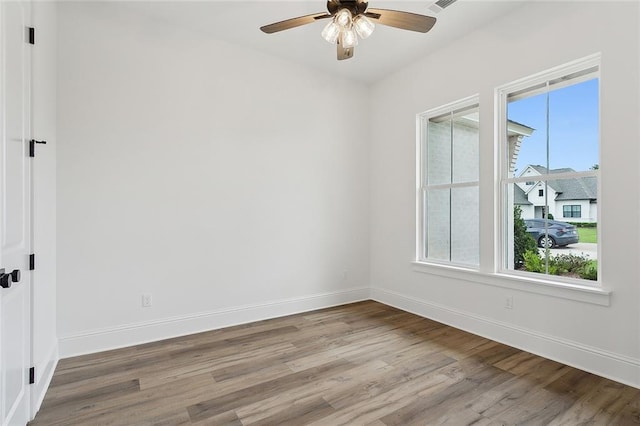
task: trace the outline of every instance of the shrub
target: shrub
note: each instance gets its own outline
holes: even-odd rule
[[[561,254],[553,257],[553,263],[558,266],[559,270],[563,270],[567,273],[580,273],[587,265],[590,261],[589,258],[583,255],[583,256],[571,254]]]
[[[579,274],[581,278],[589,280],[597,280],[597,261],[591,260],[579,271]]]
[[[597,222],[569,222],[573,225],[579,228],[597,228]]]
[[[583,278],[589,280],[597,280],[597,261],[591,260],[585,256],[569,254],[563,254],[555,256],[549,256],[547,249],[548,265],[550,275],[563,275]],[[538,251],[527,250],[524,254],[524,269],[529,272],[545,273],[545,259],[539,255]]]
[[[521,215],[522,212],[521,207],[516,205],[514,208],[514,268],[519,269],[523,267],[525,262],[524,256],[527,251],[531,251],[537,253],[537,243],[526,231],[526,225]]]
[[[541,257],[538,253],[537,249],[535,250],[528,250],[523,254],[524,262],[524,269],[529,272],[533,272],[544,273],[545,271],[545,267]]]

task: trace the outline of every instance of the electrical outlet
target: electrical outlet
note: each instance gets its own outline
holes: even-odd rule
[[[142,307],[151,307],[153,303],[151,294],[143,294],[142,297]]]
[[[505,308],[508,309],[513,309],[514,305],[514,303],[513,296],[507,296],[505,299]]]

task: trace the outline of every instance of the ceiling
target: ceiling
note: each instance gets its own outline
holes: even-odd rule
[[[168,25],[184,26],[211,37],[292,61],[339,76],[355,79],[364,83],[372,83],[386,76],[480,27],[487,25],[496,18],[520,6],[524,2],[514,1],[459,0],[439,13],[432,12],[429,7],[434,1],[369,0],[371,7],[406,11],[434,16],[439,20],[429,33],[424,34],[377,25],[373,34],[356,47],[354,58],[344,61],[336,61],[336,48],[323,40],[320,35],[326,20],[274,34],[264,34],[258,29],[263,25],[303,15],[326,11],[326,2],[322,0],[301,0],[273,1],[269,0],[197,1],[174,0],[170,1],[147,1],[117,2],[117,7],[126,8],[128,12],[139,13]]]

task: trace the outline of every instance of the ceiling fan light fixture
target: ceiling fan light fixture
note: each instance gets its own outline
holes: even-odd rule
[[[353,25],[356,31],[360,38],[365,39],[373,33],[375,26],[372,21],[365,16],[360,14],[355,17],[353,21]]]
[[[340,35],[341,30],[340,26],[331,20],[324,28],[321,34],[324,39],[328,42],[332,44],[336,44]]]
[[[345,29],[341,32],[340,41],[341,46],[345,49],[351,48],[355,47],[358,43],[358,38],[356,32],[354,28]]]
[[[351,26],[352,20],[352,14],[350,10],[345,8],[342,9],[336,13],[335,18],[335,22],[341,27],[345,29]]]
[[[264,33],[270,34],[309,24],[326,19],[330,22],[323,28],[321,35],[326,41],[332,44],[337,44],[337,57],[338,61],[353,58],[354,46],[358,45],[359,38],[366,39],[373,33],[376,24],[423,33],[429,32],[436,22],[436,18],[429,16],[408,12],[386,9],[368,9],[369,0],[327,0],[326,6],[327,12],[314,13],[284,20],[260,27]],[[445,2],[452,3],[458,0],[437,0],[438,5]]]

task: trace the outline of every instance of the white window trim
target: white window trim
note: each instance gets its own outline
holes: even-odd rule
[[[498,87],[495,91],[495,107],[496,127],[494,151],[498,154],[496,174],[495,190],[498,195],[495,199],[494,211],[498,213],[494,215],[495,236],[494,241],[496,254],[495,263],[496,276],[500,276],[510,280],[519,280],[531,287],[543,285],[602,295],[606,296],[607,306],[609,299],[610,291],[604,288],[602,283],[601,262],[598,262],[598,281],[592,281],[559,277],[527,272],[508,270],[505,264],[507,253],[506,241],[508,232],[503,225],[507,219],[504,205],[506,198],[505,188],[507,184],[526,181],[527,177],[517,178],[505,178],[508,162],[506,150],[508,145],[505,136],[507,132],[507,97],[511,93],[520,91],[539,84],[598,66],[598,78],[601,71],[601,54],[597,53],[583,58]],[[598,176],[598,194],[602,194],[599,170],[571,173],[569,177]],[[553,179],[561,179],[565,173],[553,175]],[[601,245],[598,244],[598,259],[601,259]],[[580,82],[579,78],[570,80],[571,85]],[[597,204],[597,214],[600,221],[600,203]],[[601,241],[600,235],[601,231],[598,226],[598,241]],[[539,293],[530,287],[527,291]],[[585,80],[593,78],[591,73]],[[546,179],[552,175],[545,175]]]
[[[425,203],[426,189],[423,183],[426,182],[425,170],[426,154],[426,127],[425,123],[430,118],[449,113],[453,110],[457,110],[467,108],[475,105],[479,105],[479,93],[417,114],[416,115],[416,232],[416,237],[415,256],[416,262],[423,264],[427,264],[446,266],[468,270],[475,271],[479,269],[480,265],[471,265],[452,262],[430,260],[426,258],[426,234],[424,216],[424,207]],[[477,181],[447,184],[445,185],[431,185],[431,189],[445,188],[480,187],[480,180]]]
[[[448,265],[414,261],[412,265],[415,272],[422,273],[484,285],[509,289],[581,302],[604,306],[610,306],[611,290],[601,287],[568,282],[561,282],[557,280],[549,280],[537,277],[532,273],[515,273],[511,270],[509,274],[501,273],[484,273],[476,270]]]

